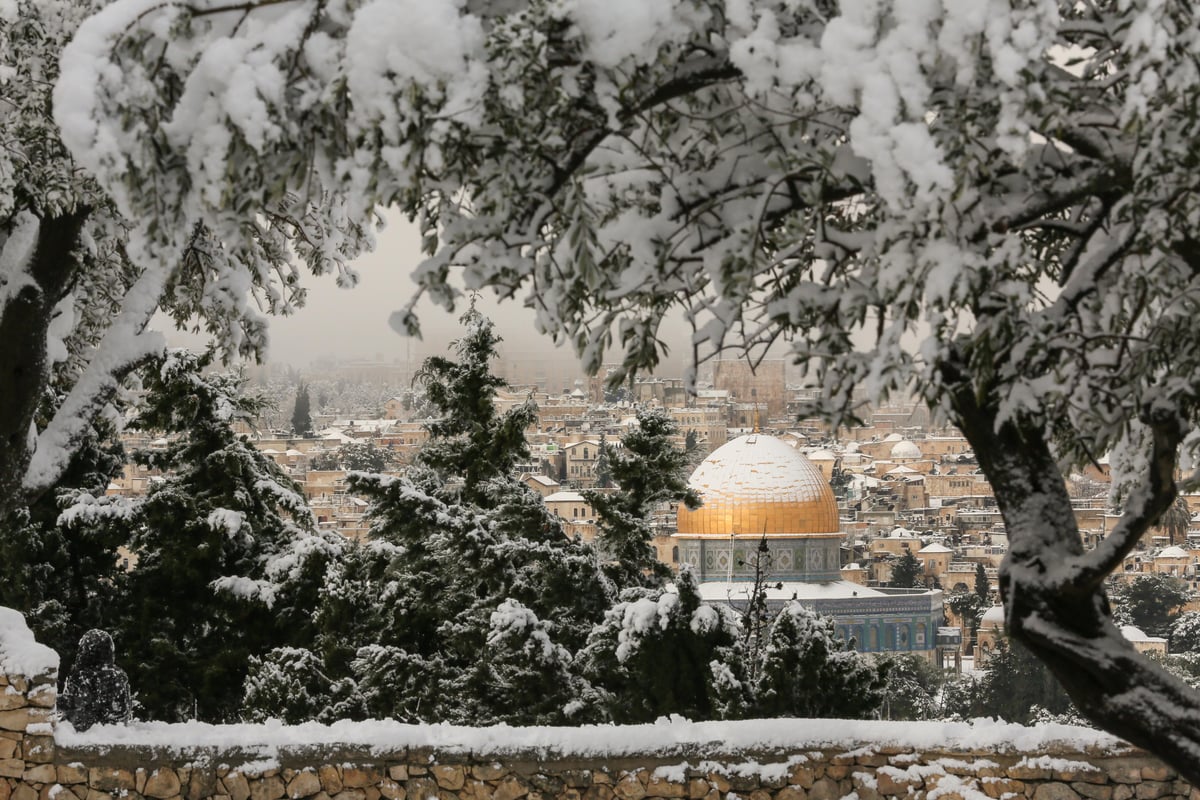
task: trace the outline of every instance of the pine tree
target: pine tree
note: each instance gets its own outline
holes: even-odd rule
[[[293,434],[300,437],[311,437],[313,433],[313,424],[311,415],[309,391],[307,386],[301,382],[297,391],[291,421]]]
[[[579,715],[590,721],[609,721],[621,724],[651,722],[662,716],[677,714],[695,720],[741,717],[745,710],[748,690],[740,646],[737,614],[727,606],[703,604],[694,575],[684,568],[672,587],[646,592],[641,598],[620,602],[607,612],[603,623],[595,628],[585,649],[577,657],[583,676],[592,687],[585,697],[587,707]]]
[[[888,586],[895,588],[915,588],[920,585],[923,571],[921,563],[910,550],[905,550],[902,556],[893,564],[891,579]]]
[[[773,716],[865,718],[877,712],[882,701],[886,674],[836,636],[833,620],[792,601],[777,615],[771,627],[754,691],[754,709],[758,715]]]
[[[640,409],[637,414],[638,426],[623,437],[620,449],[605,445],[605,457],[619,489],[613,493],[586,491],[582,494],[596,513],[598,530],[597,541],[599,549],[612,561],[609,571],[617,585],[657,584],[671,572],[658,560],[651,544],[652,534],[649,517],[656,505],[667,502],[683,503],[689,508],[699,508],[700,498],[687,486],[688,472],[687,455],[671,442],[676,428],[669,415],[661,409]]]
[[[156,719],[227,721],[238,719],[249,658],[277,647],[312,638],[308,611],[315,603],[325,560],[337,552],[338,540],[318,535],[301,491],[277,465],[231,429],[232,422],[253,415],[258,402],[240,396],[240,378],[202,375],[209,358],[176,351],[146,371],[147,400],[134,426],[175,436],[167,448],[134,454],[139,462],[161,469],[170,476],[154,486],[129,516],[135,564],[126,577],[115,635],[119,651],[130,657],[125,665],[145,713]]]
[[[1150,636],[1167,637],[1170,633],[1171,627],[1182,607],[1193,599],[1193,594],[1186,583],[1171,576],[1159,574],[1144,574],[1136,576],[1129,584],[1114,588],[1111,595],[1114,621],[1122,625],[1131,624]]]
[[[111,422],[99,417],[90,428],[55,487],[28,508],[17,510],[0,523],[0,605],[21,610],[39,641],[59,652],[65,669],[73,663],[78,640],[90,629],[110,627],[113,600],[124,576],[118,548],[128,542],[128,530],[123,526],[89,524],[94,511],[102,515],[128,506],[123,499],[104,496],[110,481],[119,474],[126,457]]]
[[[497,341],[490,322],[472,311],[463,319],[468,331],[455,345],[459,360],[429,358],[419,374],[435,419],[429,424],[430,438],[402,478],[356,472],[349,480],[353,490],[369,498],[370,543],[348,551],[328,572],[314,618],[320,632],[312,649],[330,681],[349,680],[368,715],[415,721],[445,721],[474,724],[563,722],[571,682],[565,653],[579,649],[611,603],[612,591],[590,547],[568,537],[541,499],[513,476],[511,466],[528,455],[523,433],[534,413],[531,403],[497,415],[492,395],[503,382],[488,372]]]
[[[966,679],[956,688],[947,687],[946,712],[964,717],[992,716],[1020,724],[1027,724],[1037,707],[1054,715],[1071,712],[1072,704],[1065,691],[1043,663],[1023,646],[1002,638],[987,660],[986,671],[974,679]]]
[[[983,563],[977,563],[974,582],[974,594],[979,598],[981,606],[985,606],[989,604],[990,592],[990,583]]]
[[[609,460],[609,453],[610,447],[607,441],[606,435],[602,433],[599,443],[597,459],[594,466],[595,482],[596,489],[607,489],[612,487],[613,483],[612,475]]]

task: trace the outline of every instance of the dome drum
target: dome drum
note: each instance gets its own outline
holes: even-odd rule
[[[809,539],[786,538],[782,539],[768,539],[767,544],[769,553],[762,572],[773,581],[835,581],[840,579],[840,554],[837,540],[815,538]],[[680,563],[689,566],[702,580],[754,580],[760,538],[752,537],[732,539],[727,537],[722,540],[705,538],[685,540],[680,543]]]

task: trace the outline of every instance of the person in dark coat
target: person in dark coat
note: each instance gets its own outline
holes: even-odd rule
[[[77,731],[84,731],[96,724],[126,723],[131,718],[131,702],[129,682],[126,673],[115,665],[113,639],[106,631],[94,629],[85,633],[79,643],[75,663],[58,700],[58,706],[63,718],[71,722]]]

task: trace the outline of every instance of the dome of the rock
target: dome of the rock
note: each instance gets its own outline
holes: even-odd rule
[[[694,471],[688,485],[702,497],[703,507],[693,511],[680,507],[678,515],[678,532],[682,535],[727,538],[732,535],[747,536],[837,536],[839,531],[838,507],[831,488],[817,467],[800,452],[777,438],[759,433],[735,439],[715,450]]]

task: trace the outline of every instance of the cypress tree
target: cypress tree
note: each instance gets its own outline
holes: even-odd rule
[[[301,383],[297,391],[291,422],[294,435],[302,437],[311,437],[313,433],[313,424],[311,415],[310,398],[307,385]]]
[[[910,550],[905,550],[903,554],[893,565],[892,574],[889,586],[896,588],[916,588],[921,584],[922,568],[921,563]]]
[[[982,563],[977,563],[974,582],[974,594],[979,598],[981,607],[988,604],[990,593],[990,585],[986,570]]]

